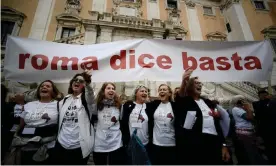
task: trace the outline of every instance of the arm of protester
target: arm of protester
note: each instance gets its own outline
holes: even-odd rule
[[[24,107],[24,105],[22,109],[23,109],[23,110],[20,116],[20,122],[16,131],[15,132],[14,136],[18,136],[18,133],[21,132],[22,129],[24,128],[25,124],[24,118],[26,114]]]
[[[193,71],[192,69],[189,68],[191,67],[187,68],[183,75],[182,80],[181,86],[179,91],[178,92],[180,97],[184,97],[185,95],[186,85]]]
[[[91,75],[92,77],[91,71],[85,70],[84,77],[86,83],[85,88],[85,98],[88,105],[93,105],[95,103],[95,99],[94,92],[91,81]]]
[[[251,121],[254,119],[253,112],[253,111],[250,106],[249,103],[245,102],[243,102],[243,109],[244,109],[246,113],[242,114],[242,116],[241,117],[246,120]]]

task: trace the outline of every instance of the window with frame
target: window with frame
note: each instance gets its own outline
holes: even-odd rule
[[[256,9],[258,9],[265,10],[266,8],[264,1],[259,0],[255,0],[253,1]]]
[[[76,34],[75,33],[76,28],[64,28],[63,27],[62,32],[61,38],[65,38],[70,37]]]
[[[203,6],[203,13],[207,15],[213,15],[213,12],[212,7]]]
[[[167,7],[170,8],[177,8],[175,9],[179,8],[177,6],[177,0],[167,0]]]
[[[7,36],[12,34],[13,29],[15,24],[15,22],[7,21],[1,21],[1,45],[5,45],[7,40]]]

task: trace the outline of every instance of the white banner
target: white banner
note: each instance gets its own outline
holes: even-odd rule
[[[199,76],[203,81],[218,82],[247,81],[253,81],[255,82],[267,80],[272,69],[273,59],[273,51],[270,45],[269,41],[231,42],[184,41],[170,40],[153,40],[143,39],[119,41],[115,42],[91,45],[72,45],[14,37],[9,37],[7,43],[4,66],[4,73],[7,80],[26,82],[37,82],[49,79],[58,82],[67,82],[72,78],[75,73],[82,72],[84,68],[93,69],[93,82],[104,82],[106,81],[119,82],[144,80],[155,81],[180,81],[184,70],[191,66],[195,71],[192,76]]]

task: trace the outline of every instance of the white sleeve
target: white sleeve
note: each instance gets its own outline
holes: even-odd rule
[[[28,103],[24,105],[24,110],[20,115],[20,117],[24,119],[26,115],[28,112],[28,111],[30,108],[29,109],[30,103]]]
[[[234,107],[236,108],[233,108],[233,112],[235,112],[235,113],[238,117],[242,117],[242,115],[246,113],[243,109],[238,108]]]

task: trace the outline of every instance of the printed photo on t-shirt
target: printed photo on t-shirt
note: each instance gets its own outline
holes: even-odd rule
[[[23,110],[21,105],[16,105],[14,109],[14,117],[16,118],[20,117],[21,114]]]
[[[77,111],[78,109],[76,105],[70,105],[65,113],[63,120],[63,125],[66,127],[75,127],[78,122],[78,118]]]

